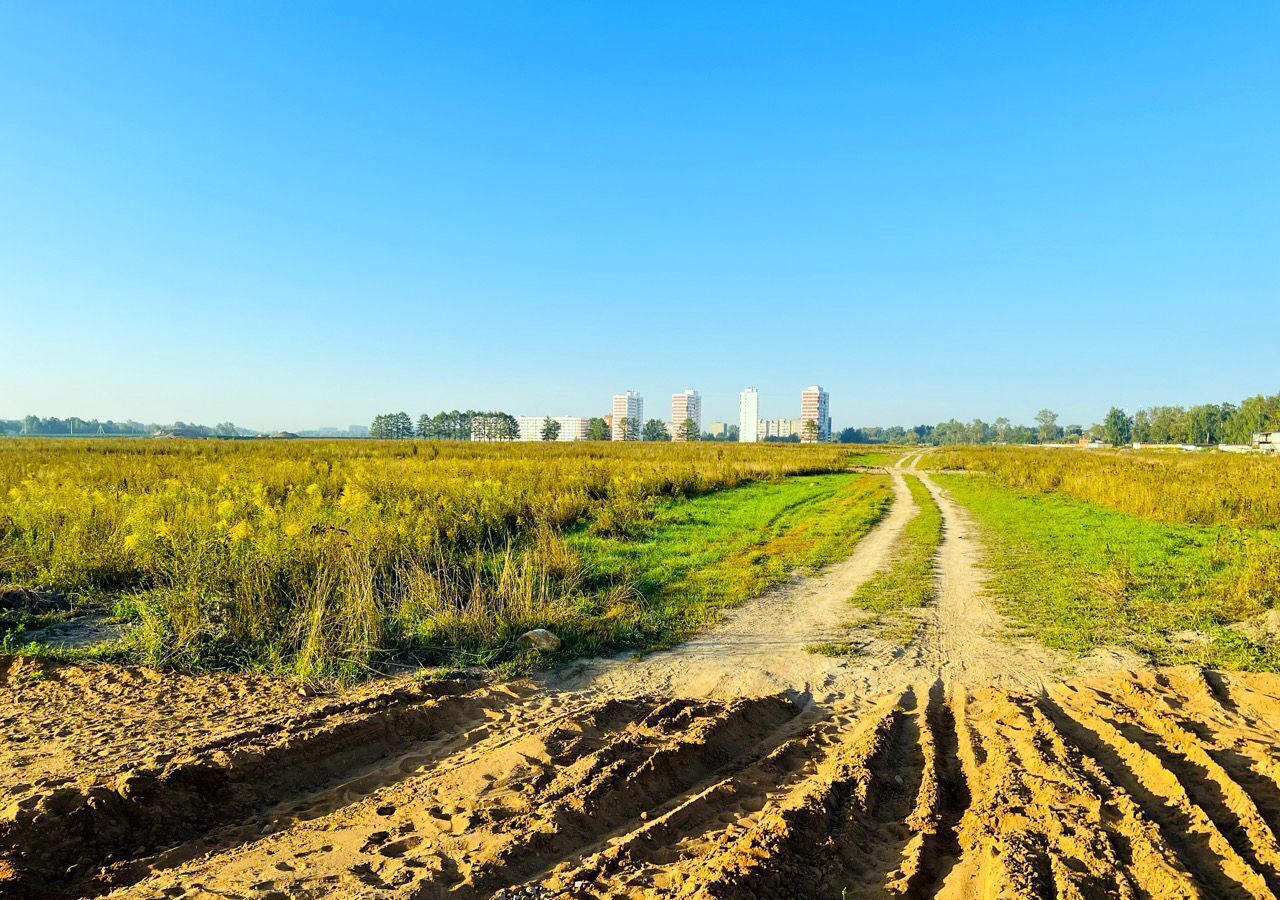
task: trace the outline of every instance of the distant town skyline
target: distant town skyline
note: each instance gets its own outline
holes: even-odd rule
[[[629,385],[658,405],[688,384],[700,390],[704,420],[736,421],[740,387],[759,387],[762,419],[793,416],[793,392],[815,381],[832,393],[834,426],[1006,418],[1027,422],[1048,405],[1066,421],[1094,421],[1110,407],[1220,402],[1275,389],[1276,298],[1280,296],[1280,130],[1276,3],[989,5],[819,3],[802,11],[773,3],[520,6],[387,2],[370,9],[122,1],[109,4],[0,3],[0,105],[8,125],[0,145],[0,318],[6,343],[0,414],[242,423],[261,430],[343,427],[387,410],[508,409],[514,414],[601,415],[617,385]]]

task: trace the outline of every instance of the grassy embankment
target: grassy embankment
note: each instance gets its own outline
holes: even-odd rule
[[[354,441],[348,442],[51,441],[0,440],[0,584],[47,588],[77,609],[108,609],[133,625],[125,642],[96,651],[158,665],[194,669],[251,668],[308,677],[357,677],[393,657],[440,663],[497,662],[518,657],[514,638],[529,627],[550,627],[566,640],[565,655],[642,642],[668,630],[644,592],[624,580],[602,581],[565,538],[584,527],[600,538],[642,535],[665,508],[743,485],[838,471],[860,460],[841,448],[752,445],[471,444]],[[13,650],[47,617],[18,605],[0,626],[6,649]]]
[[[915,475],[904,475],[917,511],[908,522],[894,544],[891,563],[859,587],[851,599],[854,605],[873,614],[873,618],[856,623],[859,628],[878,628],[880,637],[904,644],[913,637],[920,623],[910,612],[926,606],[935,600],[937,586],[935,557],[942,538],[942,514],[928,489]],[[862,644],[843,641],[815,644],[806,649],[832,657],[857,653]]]
[[[944,450],[941,456],[949,466],[968,465],[992,477],[937,476],[980,524],[994,578],[992,586],[1004,612],[1028,632],[1049,646],[1082,653],[1107,643],[1130,647],[1158,664],[1192,663],[1217,667],[1280,671],[1280,638],[1264,619],[1280,600],[1280,538],[1274,525],[1280,513],[1273,490],[1280,468],[1272,461],[1220,456],[1182,457],[1011,450]]]

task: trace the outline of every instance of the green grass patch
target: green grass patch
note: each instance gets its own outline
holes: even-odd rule
[[[887,465],[898,455],[895,453],[876,451],[852,453],[849,458],[849,464],[852,466],[876,466]]]
[[[1081,653],[1106,644],[1127,646],[1158,664],[1186,663],[1236,669],[1280,672],[1280,649],[1275,638],[1229,627],[1256,618],[1280,602],[1280,539],[1275,531],[1161,523],[1057,494],[1020,492],[983,478],[961,475],[935,476],[972,513],[981,528],[993,579],[991,586],[1004,613],[1026,632],[1051,647]]]
[[[832,658],[844,658],[857,655],[862,651],[864,645],[851,642],[835,642],[830,641],[806,645],[805,652]]]
[[[597,591],[627,584],[640,598],[632,615],[619,622],[618,643],[637,645],[669,644],[716,620],[723,610],[759,594],[797,570],[808,571],[844,558],[887,510],[893,497],[887,476],[849,473],[791,478],[757,483],[662,506],[642,534],[630,537],[603,536],[584,529],[569,536],[569,545],[580,557]]]
[[[929,491],[917,476],[905,475],[905,479],[918,512],[910,519],[896,542],[891,564],[859,587],[852,599],[855,605],[870,612],[881,614],[923,607],[936,598],[936,583],[934,558],[942,537],[942,518],[940,510]]]

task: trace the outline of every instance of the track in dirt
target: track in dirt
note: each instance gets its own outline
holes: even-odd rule
[[[828,630],[858,583],[891,560],[896,536],[912,513],[897,469],[898,505],[846,563],[759,600],[688,646],[644,659],[591,664],[536,683],[394,682],[351,697],[306,701],[298,711],[234,728],[173,753],[15,786],[13,803],[0,813],[0,895],[19,897],[459,897],[956,897],[963,896],[1270,897],[1280,890],[1280,678],[1182,669],[1067,676],[1063,660],[1044,651],[1012,651],[985,596],[976,535],[964,514],[924,475],[944,514],[938,597],[911,647],[878,648],[871,636],[865,656],[842,661],[803,652],[811,632]],[[74,670],[39,680],[49,697],[93,682]]]
[[[822,709],[781,696],[727,700],[602,699],[558,708],[541,696],[483,689],[419,700],[419,713],[398,732],[386,708],[369,708],[348,719],[353,734],[400,733],[400,742],[382,742],[378,761],[343,752],[350,734],[337,733],[288,757],[278,748],[251,759],[248,749],[201,760],[204,776],[179,785],[161,775],[159,787],[127,797],[128,807],[86,800],[74,808],[50,810],[76,836],[111,835],[112,827],[167,822],[174,832],[152,835],[152,851],[6,830],[6,844],[31,851],[9,856],[8,896],[74,896],[116,889],[121,897],[277,897],[366,896],[439,897],[947,897],[1006,892],[1017,896],[1270,897],[1280,888],[1280,762],[1280,678],[1186,669],[1110,674],[1057,684],[1039,692],[912,686],[859,712]],[[308,786],[289,765],[310,771],[317,753],[330,761],[322,782]]]

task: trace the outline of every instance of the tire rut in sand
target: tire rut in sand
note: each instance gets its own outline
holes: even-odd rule
[[[945,871],[939,863],[948,848],[954,848],[954,825],[962,812],[963,792],[956,792],[949,755],[952,738],[939,739],[937,729],[947,726],[938,692],[927,706],[920,702],[919,692],[913,688],[872,710],[855,727],[844,729],[810,773],[742,834],[727,830],[698,857],[682,861],[681,883],[694,895],[727,898],[916,895]]]
[[[416,897],[486,897],[585,851],[611,833],[632,830],[646,816],[705,786],[719,771],[759,754],[762,741],[781,741],[800,709],[792,700],[779,696],[732,701],[617,699],[580,703],[572,714],[542,725],[483,741],[429,771],[391,785],[327,815],[207,856],[179,872],[160,873],[124,896],[182,895],[190,890],[238,890],[247,885],[289,896],[320,896],[336,890]],[[269,859],[275,868],[262,878],[264,861]]]
[[[488,696],[485,689],[459,694],[448,716],[440,698],[401,698],[404,707],[434,710],[373,764],[350,765],[318,787],[260,762],[252,770],[264,775],[253,804],[219,808],[245,814],[155,855],[104,857],[99,879],[0,882],[0,896],[73,896],[116,884],[119,897],[393,897],[416,898],[612,897],[805,898],[1016,896],[1107,897],[1272,897],[1280,881],[1280,677],[1214,673],[1187,668],[1110,674],[1021,691],[924,681],[867,706],[830,706],[779,696],[732,700],[523,695]],[[13,861],[36,859],[30,830],[5,833]],[[352,733],[367,739],[392,720],[384,710],[365,710],[377,724]],[[303,767],[323,745],[298,743],[291,758]],[[324,811],[291,819],[286,811],[301,799]],[[129,815],[160,818],[139,793]],[[161,792],[151,798],[167,809],[178,795]],[[281,823],[279,832],[258,833],[262,821]],[[283,800],[264,813],[260,804],[283,794]],[[225,747],[230,760],[247,748]],[[358,790],[341,780],[355,772]]]
[[[9,876],[0,883],[0,893],[36,896],[78,896],[94,894],[142,876],[156,863],[151,855],[199,838],[206,842],[242,840],[236,827],[285,801],[344,785],[379,761],[411,745],[429,742],[476,727],[489,713],[514,699],[508,691],[479,688],[459,693],[457,683],[402,686],[367,700],[335,702],[261,729],[207,743],[172,761],[150,764],[144,762],[107,783],[54,789],[0,813],[0,855]]]

